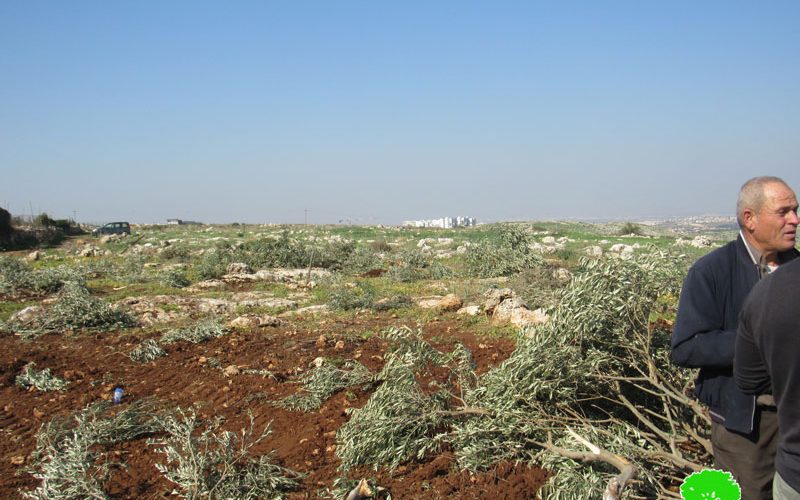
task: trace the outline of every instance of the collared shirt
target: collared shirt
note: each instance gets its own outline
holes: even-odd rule
[[[759,278],[762,278],[779,267],[776,265],[768,265],[764,257],[757,249],[752,246],[742,232],[740,230],[740,234],[747,250],[754,264],[758,268]]]
[[[779,266],[771,266],[766,263],[762,254],[748,242],[743,233],[739,231],[745,246],[753,262],[757,267],[760,279],[775,270]],[[762,394],[757,396],[757,406],[764,407],[770,408],[775,407],[775,402],[772,394]]]

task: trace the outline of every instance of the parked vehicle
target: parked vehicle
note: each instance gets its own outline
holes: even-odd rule
[[[124,234],[131,234],[130,224],[127,222],[111,222],[104,225],[93,230],[91,234],[95,235]]]

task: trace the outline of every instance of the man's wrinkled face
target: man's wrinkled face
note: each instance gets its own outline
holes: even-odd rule
[[[794,192],[788,187],[779,183],[771,183],[764,186],[765,201],[759,211],[752,211],[748,225],[756,245],[763,254],[767,254],[789,250],[794,247],[798,222],[798,203]]]

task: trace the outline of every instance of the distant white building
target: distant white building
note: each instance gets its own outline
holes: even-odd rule
[[[179,219],[175,218],[170,218],[172,219],[167,219],[167,224],[170,225],[199,225],[203,223],[199,222]]]
[[[445,217],[437,219],[421,220],[411,220],[402,222],[403,227],[419,227],[442,228],[450,228],[475,226],[478,221],[473,217],[456,216],[458,217]]]

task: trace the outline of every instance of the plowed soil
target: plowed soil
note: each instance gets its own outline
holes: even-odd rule
[[[33,341],[24,341],[14,336],[0,336],[0,498],[14,498],[37,485],[37,480],[22,470],[29,461],[39,426],[55,417],[69,415],[100,399],[108,399],[114,387],[121,384],[125,391],[121,407],[139,398],[154,397],[168,405],[186,408],[198,404],[201,417],[224,417],[223,429],[237,431],[249,425],[248,410],[253,413],[257,430],[271,422],[272,434],[252,450],[256,455],[274,451],[274,462],[305,474],[299,489],[288,498],[318,498],[321,490],[338,478],[335,433],[348,418],[345,409],[364,405],[371,394],[359,389],[334,394],[318,411],[306,413],[288,411],[274,407],[271,402],[299,391],[299,385],[293,381],[299,370],[305,370],[317,356],[358,360],[374,372],[381,369],[388,344],[378,336],[360,335],[404,322],[385,313],[344,320],[330,319],[313,322],[293,321],[285,326],[233,333],[202,344],[178,343],[165,346],[169,355],[146,364],[131,361],[127,354],[145,338],[158,338],[159,333],[104,332],[69,335],[45,335]],[[474,475],[457,469],[452,455],[443,453],[418,462],[408,463],[393,471],[364,469],[349,472],[348,478],[373,477],[397,499],[416,498],[533,498],[548,475],[544,470],[504,463],[489,471]],[[115,498],[163,498],[176,488],[153,467],[166,459],[142,438],[115,446],[113,454],[121,466],[113,468],[104,490]],[[515,347],[512,339],[481,338],[463,330],[459,320],[447,317],[424,326],[424,337],[442,351],[450,350],[454,340],[464,343],[473,354],[480,374],[508,357]],[[13,382],[24,366],[33,360],[39,369],[48,368],[71,384],[65,392],[44,392],[22,389]],[[275,378],[243,374],[225,375],[222,369],[231,365],[244,369],[267,369]],[[212,365],[211,358],[218,360],[220,368]]]

